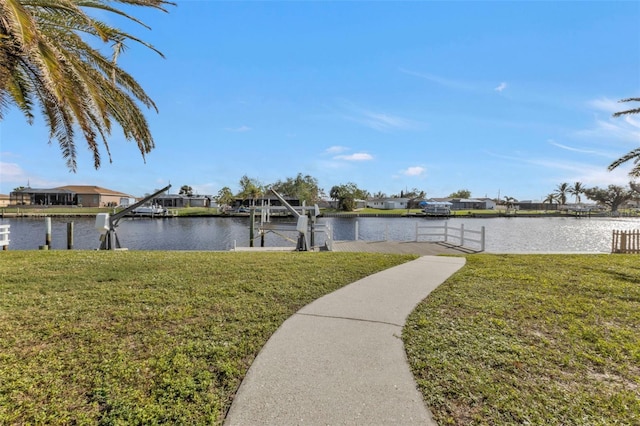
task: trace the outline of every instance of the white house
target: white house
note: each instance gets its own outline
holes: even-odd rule
[[[367,200],[366,207],[384,210],[401,209],[406,209],[408,204],[409,200],[408,198],[378,198],[376,199]]]

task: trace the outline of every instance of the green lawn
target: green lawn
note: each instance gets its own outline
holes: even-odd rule
[[[372,273],[409,260],[415,256],[350,253],[231,253],[191,252],[7,251],[0,254],[0,424],[212,424],[220,423],[243,376],[261,347],[282,322],[304,305],[342,286]]]
[[[432,293],[410,316],[403,335],[410,363],[424,397],[440,425],[523,425],[640,425],[640,257],[632,255],[470,255],[465,267]]]
[[[220,423],[245,372],[267,339],[287,317],[312,300],[369,274],[411,260],[411,256],[352,253],[234,253],[190,252],[8,251],[0,254],[0,424],[195,424]],[[412,368],[426,401],[441,425],[563,424],[574,425],[640,424],[640,258],[633,255],[490,255],[468,255],[467,265],[424,300],[409,318],[403,337]]]

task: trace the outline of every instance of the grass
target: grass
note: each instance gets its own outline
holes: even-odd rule
[[[268,338],[287,317],[310,301],[373,272],[407,261],[411,256],[353,253],[229,253],[185,252],[9,251],[0,254],[0,424],[220,424],[244,373]],[[467,256],[467,265],[431,294],[411,315],[402,333],[411,367],[426,401],[440,425],[555,424],[578,425],[640,425],[640,266],[635,255],[477,255]]]
[[[0,424],[216,424],[221,422],[234,394],[251,362],[269,337],[287,317],[309,302],[359,278],[415,258],[411,256],[353,253],[226,253],[188,252],[6,251],[0,256]]]
[[[426,401],[440,425],[552,424],[557,425],[640,425],[640,258],[632,255],[472,255],[467,257],[467,265],[430,295],[411,315],[404,330],[403,337],[411,367]]]

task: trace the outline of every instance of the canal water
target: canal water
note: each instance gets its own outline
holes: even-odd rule
[[[477,230],[485,226],[486,238],[486,251],[496,253],[555,252],[611,252],[612,230],[625,230],[640,229],[640,218],[589,218],[556,217],[552,218],[461,218],[439,219],[409,218],[321,218],[318,223],[330,226],[334,240],[351,240],[358,239],[368,241],[411,241],[416,239],[416,226],[444,226],[445,221],[449,228],[459,228],[462,224],[466,230]],[[132,250],[231,250],[234,246],[249,247],[249,220],[245,217],[222,218],[218,217],[194,218],[123,219],[116,230],[122,246]],[[99,232],[94,228],[95,218],[52,218],[52,249],[67,249],[67,223],[74,221],[74,249],[95,249],[99,247]],[[10,250],[33,250],[45,244],[46,225],[44,218],[13,218],[0,220],[0,224],[10,224]],[[283,233],[288,240],[274,233],[266,234],[265,246],[295,246],[296,233]],[[321,245],[326,238],[324,234],[317,234],[316,242]],[[258,238],[254,245],[261,245]]]

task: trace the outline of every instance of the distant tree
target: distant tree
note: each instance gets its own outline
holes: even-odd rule
[[[393,194],[389,197],[391,198],[408,198],[413,199],[418,198],[422,198],[426,197],[426,192],[417,188],[413,188],[413,189],[409,191],[405,191],[401,190],[400,194]]]
[[[471,198],[471,193],[469,190],[465,189],[461,189],[449,195],[449,198],[456,198],[467,199]]]
[[[25,187],[24,186],[20,186],[13,189],[14,192],[20,191],[25,189]]]
[[[255,205],[255,201],[264,193],[264,187],[257,179],[251,178],[244,174],[239,181],[240,191],[237,195],[244,200],[249,199],[251,200],[251,205]]]
[[[556,194],[552,193],[550,195],[549,193],[545,199],[544,198],[543,204],[552,204],[557,201],[556,196]]]
[[[288,178],[284,181],[278,181],[270,186],[282,195],[284,195],[304,201],[309,205],[312,205],[317,203],[323,191],[318,185],[317,179],[309,175],[303,175],[300,173],[294,178]]]
[[[356,184],[350,182],[346,184],[338,185],[333,186],[330,190],[330,196],[332,199],[337,201],[338,209],[346,211],[351,211],[355,209],[356,205],[356,200],[361,199],[365,200],[369,198],[369,193],[365,190],[358,188]]]
[[[378,198],[376,199],[385,198],[387,197],[385,193],[381,191],[379,191],[374,194],[373,193],[373,198]]]
[[[569,194],[576,196],[575,197],[576,202],[578,205],[581,201],[580,195],[584,193],[585,188],[581,182],[575,182],[573,186],[569,188],[568,189]]]
[[[634,166],[630,172],[629,175],[633,177],[640,177],[640,148],[636,148],[628,153],[622,157],[616,160],[608,166],[608,170],[611,171],[627,161],[633,160]],[[640,107],[638,107],[614,113],[612,117],[619,117],[625,115],[636,114],[640,114]],[[640,102],[640,98],[629,98],[618,101],[621,102]]]
[[[631,199],[636,195],[634,189],[626,189],[620,186],[614,185],[609,185],[605,190],[598,187],[590,188],[583,190],[586,197],[602,205],[609,207],[612,212],[616,212],[620,205]]]
[[[569,192],[569,184],[567,183],[562,183],[555,189],[556,199],[560,205],[566,205],[567,199],[567,195]]]
[[[233,204],[234,198],[233,194],[230,189],[230,188],[226,186],[219,190],[215,199],[219,206],[223,207],[223,211],[225,206],[230,206]]]
[[[514,203],[518,201],[518,200],[513,197],[509,196],[505,196],[504,199],[504,205],[508,208],[506,209],[510,209],[514,207]]]
[[[182,185],[179,191],[179,195],[185,195],[190,197],[193,196],[193,191],[192,187],[187,185]]]

